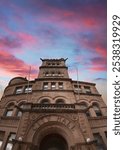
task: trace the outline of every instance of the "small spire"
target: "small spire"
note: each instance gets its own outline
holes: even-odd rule
[[[41,61],[44,61],[42,60],[44,59],[40,58]]]

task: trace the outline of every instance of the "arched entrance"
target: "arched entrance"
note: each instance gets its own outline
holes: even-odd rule
[[[61,135],[57,134],[50,134],[46,136],[45,136],[42,140],[40,144],[40,146],[39,150],[68,150],[68,146],[66,141]]]

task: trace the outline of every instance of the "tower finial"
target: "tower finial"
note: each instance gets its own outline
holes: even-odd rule
[[[44,59],[40,58],[41,61],[44,61],[42,60]]]

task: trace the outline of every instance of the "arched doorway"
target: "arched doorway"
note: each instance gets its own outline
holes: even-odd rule
[[[46,136],[42,139],[42,140],[40,144],[40,146],[39,150],[68,150],[68,146],[66,141],[63,137],[58,134],[51,134]]]

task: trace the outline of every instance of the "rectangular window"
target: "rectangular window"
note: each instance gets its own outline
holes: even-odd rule
[[[93,136],[94,134],[94,138],[96,141],[96,150],[106,150],[105,145],[101,136],[99,133],[94,133]]]
[[[20,87],[16,87],[16,92],[14,93],[18,94],[21,94],[23,91],[23,87],[21,85]]]
[[[54,90],[56,89],[56,84],[57,83],[53,82],[51,84],[51,89]]]
[[[48,82],[44,82],[43,85],[43,89],[46,90],[48,89]]]
[[[76,84],[75,86],[74,84],[74,90],[77,91],[81,91],[81,85]]]
[[[9,137],[8,138],[7,144],[5,150],[12,150],[13,146],[13,144],[12,140],[15,139],[16,135],[15,133],[10,133]]]
[[[0,131],[0,149],[2,146],[5,133],[4,131]]]
[[[29,93],[32,92],[32,85],[28,85],[30,86],[26,86],[25,89],[25,93]]]
[[[46,71],[45,76],[49,76],[49,73],[47,72]]]
[[[5,116],[9,116],[7,117],[12,116],[13,110],[14,109],[8,109],[6,112]]]
[[[90,94],[91,92],[91,90],[90,86],[84,86],[85,93]]]
[[[59,82],[58,85],[59,85],[59,89],[63,89],[63,82]]]

